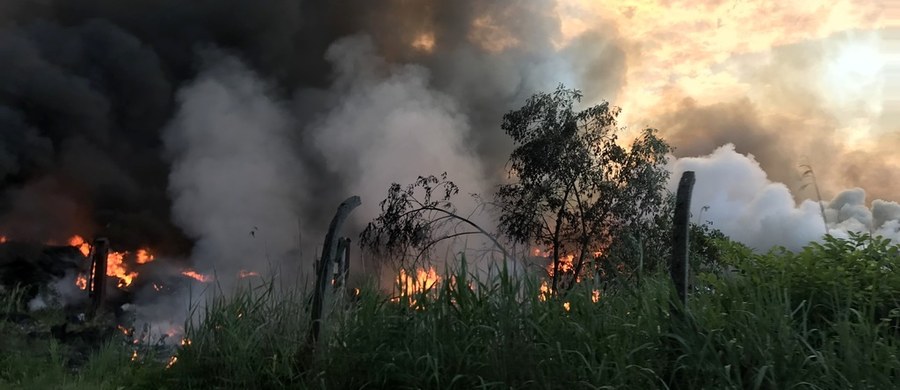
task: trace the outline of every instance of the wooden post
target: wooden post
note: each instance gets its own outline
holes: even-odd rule
[[[336,290],[344,286],[349,272],[350,250],[350,244],[351,240],[348,238],[342,238],[338,240],[337,261],[337,268],[335,274],[334,286]]]
[[[321,257],[316,268],[317,273],[316,278],[316,282],[311,311],[311,321],[307,341],[308,346],[313,348],[319,339],[320,330],[323,320],[323,307],[325,306],[326,296],[332,289],[327,288],[330,283],[330,278],[333,277],[331,267],[337,256],[338,241],[336,238],[343,224],[351,211],[360,205],[362,200],[357,196],[352,196],[341,203],[329,227],[325,240]]]
[[[682,305],[686,304],[687,290],[688,286],[689,264],[688,256],[689,248],[689,223],[692,189],[695,182],[695,173],[692,171],[685,171],[681,177],[677,191],[673,225],[673,242],[670,265],[670,274],[674,282],[677,293]]]
[[[109,243],[107,239],[103,238],[98,238],[94,240],[91,262],[91,271],[89,285],[89,296],[91,300],[90,312],[91,318],[95,315],[101,307],[105,298],[107,258],[109,249]]]

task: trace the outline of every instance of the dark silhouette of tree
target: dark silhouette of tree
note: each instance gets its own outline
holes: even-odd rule
[[[416,263],[419,259],[440,242],[470,235],[481,235],[489,239],[503,255],[507,256],[506,251],[495,237],[471,220],[471,215],[463,215],[458,213],[451,200],[460,190],[447,176],[446,172],[439,177],[433,176],[420,176],[414,183],[404,186],[394,183],[390,186],[387,197],[380,204],[381,212],[373,221],[369,223],[361,235],[361,243],[377,255],[386,256],[404,262],[409,255],[415,256],[411,263]],[[415,264],[402,264],[407,266]]]
[[[617,117],[621,111],[605,102],[577,112],[573,107],[582,97],[581,92],[560,86],[554,93],[537,93],[528,99],[522,108],[508,113],[503,118],[502,129],[513,138],[515,145],[508,164],[511,182],[500,187],[496,196],[500,209],[500,228],[503,233],[519,242],[546,245],[552,249],[553,271],[551,289],[555,293],[561,288],[570,288],[578,280],[587,264],[596,264],[596,254],[608,249],[624,232],[632,232],[654,225],[655,218],[666,206],[665,184],[669,175],[664,165],[666,154],[672,150],[652,129],[645,129],[627,149],[617,144]],[[560,260],[563,254],[570,254],[576,257],[566,279],[561,281]]]

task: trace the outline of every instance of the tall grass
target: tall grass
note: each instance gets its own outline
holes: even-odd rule
[[[539,278],[513,277],[503,268],[495,268],[481,279],[473,278],[464,260],[454,268],[445,270],[441,283],[416,295],[396,298],[379,290],[374,282],[362,288],[358,296],[339,298],[328,321],[322,344],[311,354],[303,344],[308,322],[308,297],[297,290],[280,290],[272,283],[215,297],[200,312],[203,322],[187,324],[188,343],[180,348],[174,365],[129,362],[107,351],[106,363],[96,362],[94,372],[84,370],[72,381],[127,384],[129,388],[380,388],[463,389],[474,388],[571,389],[693,388],[738,389],[895,389],[900,375],[900,338],[888,322],[872,316],[869,303],[799,285],[781,269],[766,268],[764,261],[744,263],[741,275],[726,277],[707,275],[700,277],[681,316],[670,317],[670,309],[678,304],[667,274],[646,275],[639,285],[603,292],[599,301],[593,302],[591,286],[577,286],[565,296],[540,299]],[[107,375],[118,364],[129,367],[117,381]]]

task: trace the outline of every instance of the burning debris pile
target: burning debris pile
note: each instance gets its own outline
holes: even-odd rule
[[[119,251],[111,249],[109,240],[100,237],[90,242],[79,235],[73,235],[65,243],[47,242],[40,243],[12,240],[0,235],[0,290],[13,302],[2,320],[15,324],[23,333],[39,338],[52,337],[72,347],[71,364],[83,362],[92,350],[118,335],[124,337],[134,351],[135,359],[153,349],[157,350],[154,356],[169,356],[182,337],[183,329],[180,325],[168,324],[163,330],[148,323],[136,323],[139,307],[135,305],[138,295],[144,300],[163,300],[192,283],[209,283],[213,278],[190,269],[174,269],[172,264],[157,263],[158,257],[149,247]],[[63,321],[55,323],[43,323],[38,319],[49,317],[38,313],[49,310],[61,310],[64,314]],[[244,271],[241,276],[253,276],[256,272]]]

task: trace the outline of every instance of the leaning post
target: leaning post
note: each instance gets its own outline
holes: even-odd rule
[[[90,317],[94,317],[102,307],[106,293],[106,274],[109,246],[109,241],[105,238],[98,238],[94,240],[91,261],[91,270],[90,279],[88,287],[91,306],[90,307]]]
[[[688,259],[689,249],[689,228],[690,208],[692,191],[695,181],[695,171],[685,171],[680,180],[676,195],[676,201],[673,225],[673,243],[670,264],[670,274],[673,280],[679,299],[684,306],[686,303],[689,272],[689,263]]]
[[[319,338],[323,320],[323,309],[325,305],[326,295],[329,290],[330,280],[333,276],[332,267],[338,252],[338,241],[337,237],[343,224],[351,211],[360,205],[362,200],[357,196],[352,196],[340,204],[327,232],[324,243],[322,255],[316,268],[316,281],[311,311],[310,327],[307,336],[307,345],[314,349]]]

